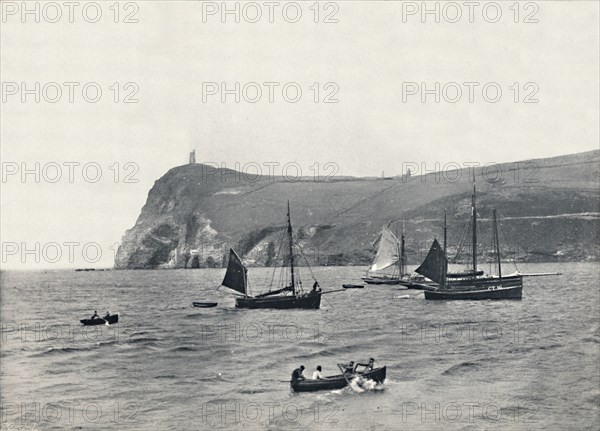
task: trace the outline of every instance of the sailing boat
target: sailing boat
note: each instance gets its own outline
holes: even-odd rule
[[[287,225],[287,233],[289,245],[289,265],[291,278],[290,283],[281,288],[261,294],[253,296],[249,295],[247,269],[240,258],[234,250],[230,248],[229,261],[225,276],[221,285],[229,288],[242,295],[236,298],[236,308],[242,308],[257,309],[262,308],[285,309],[320,309],[321,290],[316,279],[312,290],[307,293],[302,292],[302,287],[298,275],[295,271],[295,263],[293,249],[292,227],[291,223],[289,201],[288,202]]]
[[[493,239],[497,265],[498,275],[487,275],[477,269],[477,225],[476,192],[474,184],[472,198],[472,268],[466,272],[454,273],[448,273],[448,261],[446,255],[446,223],[444,223],[444,245],[443,250],[436,238],[422,264],[415,271],[439,284],[437,288],[430,288],[425,290],[425,298],[431,300],[474,300],[497,299],[522,299],[522,274],[503,276],[501,270],[501,261],[496,214],[496,209],[493,210]]]
[[[405,239],[405,235],[404,222],[403,222],[401,239],[400,240],[400,248],[399,271],[400,275],[399,284],[409,289],[414,289],[423,290],[431,286],[432,283],[428,281],[424,276],[415,274],[410,274],[406,273],[406,262]]]
[[[424,277],[406,274],[405,231],[403,223],[402,235],[400,241],[391,231],[388,227],[384,226],[380,235],[377,254],[371,266],[365,275],[360,278],[368,284],[401,285],[410,289],[424,289],[427,283]],[[384,273],[383,271],[389,268],[393,268],[391,273]]]
[[[397,238],[386,225],[384,226],[380,235],[377,253],[371,266],[367,271],[365,275],[360,278],[368,284],[378,284],[395,285],[400,284],[400,280],[402,274],[400,266],[399,249],[399,242]],[[391,267],[393,272],[389,273],[382,272]]]

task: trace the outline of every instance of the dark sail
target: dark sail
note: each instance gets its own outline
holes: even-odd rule
[[[230,249],[229,260],[227,270],[222,285],[246,295],[247,279],[246,274],[247,270],[244,266],[240,259],[233,249]]]
[[[423,262],[416,270],[416,272],[426,277],[443,286],[446,282],[447,264],[447,258],[436,238],[433,243],[428,254]]]

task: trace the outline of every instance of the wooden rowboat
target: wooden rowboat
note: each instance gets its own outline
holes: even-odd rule
[[[118,322],[118,314],[113,314],[115,315],[108,316],[106,319],[102,318],[86,319],[80,320],[80,321],[83,325],[90,326],[109,324],[114,324]]]
[[[192,303],[194,307],[203,308],[209,308],[216,307],[218,304],[218,302],[194,302]]]
[[[373,380],[378,383],[384,383],[386,376],[386,366],[385,366],[364,372],[357,372],[354,374],[345,374],[336,375],[314,380],[310,379],[298,380],[294,382],[291,382],[291,388],[296,392],[306,392],[324,390],[332,390],[341,389],[348,386],[349,382],[354,376],[358,375],[368,379]]]

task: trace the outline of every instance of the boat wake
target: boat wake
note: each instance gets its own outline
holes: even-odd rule
[[[361,376],[356,376],[349,381],[350,384],[349,386],[353,392],[357,393],[361,393],[371,391],[378,390],[376,381],[370,379],[366,379]]]

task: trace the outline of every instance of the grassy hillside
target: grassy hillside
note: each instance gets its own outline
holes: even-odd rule
[[[229,170],[215,171],[212,167],[196,164],[173,168],[155,183],[136,223],[124,236],[115,261],[115,268],[153,268],[219,266],[230,245],[234,246],[249,263],[258,265],[273,264],[285,221],[286,201],[290,200],[295,234],[309,261],[320,264],[367,264],[375,253],[372,246],[383,224],[399,231],[404,219],[410,262],[417,264],[435,236],[441,239],[444,208],[448,214],[448,233],[450,256],[455,251],[469,216],[472,187],[472,171],[465,169],[419,176],[387,178],[332,178],[326,181],[306,177],[298,181],[287,181],[279,177],[248,177]],[[508,258],[527,261],[554,260],[595,260],[599,259],[600,151],[592,152],[506,164],[484,170],[480,168],[474,170],[477,189],[478,212],[480,216],[480,252],[485,255],[490,244],[489,219],[493,207],[497,208],[500,219],[503,254]]]

